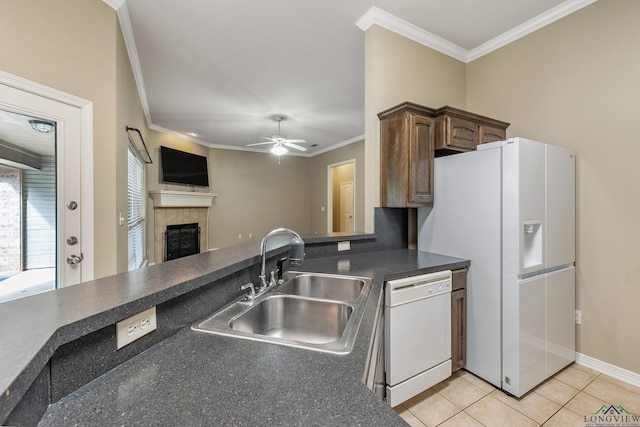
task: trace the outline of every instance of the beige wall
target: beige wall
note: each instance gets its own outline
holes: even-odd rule
[[[290,228],[304,235],[327,233],[327,171],[329,165],[355,159],[356,207],[356,230],[363,231],[364,218],[364,140],[310,158],[291,156],[282,156],[278,165],[278,158],[268,153],[262,153],[209,148],[170,135],[148,130],[144,135],[154,163],[147,166],[147,190],[166,189],[192,191],[189,187],[170,184],[161,184],[159,146],[163,145],[208,157],[210,180],[210,189],[197,189],[218,194],[209,212],[208,248],[219,248],[246,242],[251,240],[258,241],[271,230],[278,227]],[[153,235],[154,225],[152,200],[148,199],[147,214],[147,253],[153,263],[154,243]]]
[[[640,51],[637,44],[640,39],[640,2],[633,0],[609,0],[595,3],[530,35],[473,62],[468,65],[468,109],[510,122],[509,136],[521,136],[572,148],[577,154],[577,308],[582,309],[582,325],[577,327],[578,351],[594,358],[640,373],[640,336],[637,323],[638,302],[640,298],[637,266],[640,259],[640,167],[640,144],[634,130],[640,111]]]
[[[309,234],[311,229],[310,208],[310,179],[308,171],[309,159],[305,157],[289,156],[281,156],[279,165],[277,157],[269,153],[247,152],[212,148],[209,152],[209,162],[211,185],[211,191],[219,194],[210,210],[209,246],[213,248],[228,246],[249,241],[249,234],[253,234],[253,240],[259,241],[271,230],[278,227],[290,228],[301,234]],[[237,238],[242,234],[242,239]]]
[[[139,129],[146,143],[149,139],[149,132],[146,125],[146,121],[122,33],[118,24],[116,47],[116,132],[115,136],[116,156],[116,188],[118,189],[116,199],[116,209],[117,215],[121,215],[126,219],[122,225],[118,224],[116,229],[117,243],[116,253],[117,261],[117,272],[128,271],[128,230],[126,218],[128,213],[127,196],[128,161],[128,146],[129,142],[126,130],[126,126]],[[147,252],[147,258],[151,259],[153,252]],[[142,145],[136,145],[137,150],[142,150]],[[139,144],[138,140],[134,139],[135,144]]]
[[[462,108],[466,107],[466,64],[385,29],[374,25],[365,33],[365,160],[366,164],[365,177],[365,231],[373,231],[373,208],[380,205],[379,182],[380,160],[379,156],[380,140],[378,113],[402,102],[409,101],[436,108],[446,105]]]
[[[364,153],[365,142],[362,140],[328,152],[317,155],[311,158],[309,167],[311,192],[311,231],[315,234],[322,234],[328,231],[328,197],[327,187],[328,183],[328,166],[355,159],[355,231],[364,231],[364,200],[365,176]]]
[[[72,0],[59,1],[39,0],[0,2],[0,70],[7,72],[91,101],[93,106],[94,175],[100,179],[94,179],[94,194],[100,196],[94,198],[95,278],[117,273],[116,154],[116,40],[119,28],[115,12],[102,1]]]

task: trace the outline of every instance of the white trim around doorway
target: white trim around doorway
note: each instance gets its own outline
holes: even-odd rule
[[[0,70],[0,84],[74,107],[80,109],[81,131],[81,197],[83,201],[83,207],[81,213],[81,224],[83,244],[82,280],[85,281],[94,279],[94,237],[93,208],[94,204],[93,187],[93,103],[89,101]],[[18,109],[19,105],[12,104],[10,100],[3,100],[3,104]]]
[[[355,158],[331,164],[327,165],[327,207],[326,211],[327,217],[327,232],[332,234],[333,230],[333,200],[331,168],[347,164],[353,163],[354,167],[353,187],[354,207],[354,213],[353,217],[354,221],[354,230],[356,230],[356,208],[357,210],[356,203],[356,168],[357,166]]]

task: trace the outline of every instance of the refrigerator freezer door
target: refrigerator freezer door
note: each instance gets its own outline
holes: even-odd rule
[[[502,388],[515,396],[519,397],[546,379],[546,320],[545,315],[546,293],[546,275],[538,276],[519,281],[514,275],[506,274],[503,277],[503,343],[502,347],[503,369],[503,381]]]
[[[547,274],[547,377],[551,376],[566,366],[575,361],[575,269],[573,266]]]
[[[547,268],[573,264],[575,260],[575,157],[573,153],[561,147],[546,145],[546,190],[547,194],[546,231],[546,264]]]
[[[437,158],[434,167],[435,179],[434,208],[418,208],[418,250],[432,252],[469,259],[471,263],[467,277],[467,357],[465,369],[499,387],[501,383],[501,211],[501,150],[499,145],[494,148]]]

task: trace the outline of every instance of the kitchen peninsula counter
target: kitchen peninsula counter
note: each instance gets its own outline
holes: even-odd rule
[[[39,425],[223,425],[285,424],[292,425],[341,425],[404,424],[395,412],[366,388],[363,379],[374,321],[384,280],[441,270],[469,267],[466,260],[411,250],[397,249],[313,258],[291,270],[354,275],[371,277],[373,281],[353,351],[343,356],[197,332],[185,327],[51,405]],[[209,284],[226,275],[253,267],[259,262],[257,247],[243,245],[214,256],[217,251],[170,262],[172,268],[149,268],[92,282],[87,286],[75,286],[53,293],[62,305],[54,306],[35,297],[3,305],[22,311],[26,326],[33,329],[45,319],[58,321],[34,336],[22,334],[23,343],[13,334],[18,345],[16,357],[30,355],[12,385],[24,380],[29,386],[59,345],[113,323],[152,305],[178,297],[188,291]],[[107,283],[118,291],[101,299],[98,285]],[[79,306],[64,318],[60,310],[74,303]],[[30,315],[28,306],[39,305],[46,312]],[[65,301],[65,292],[76,287],[73,301]],[[7,387],[0,405],[7,404],[11,388]],[[3,386],[9,382],[3,363],[3,372],[0,376]],[[3,337],[2,355],[8,352],[7,339]],[[341,236],[332,236],[326,241],[337,242]],[[361,240],[371,239],[371,235],[362,235]]]

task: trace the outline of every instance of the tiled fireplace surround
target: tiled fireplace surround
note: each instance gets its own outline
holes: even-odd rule
[[[213,193],[206,193],[162,190],[160,191],[150,191],[150,195],[154,202],[154,263],[159,263],[164,262],[165,248],[165,232],[168,225],[177,225],[193,223],[198,223],[200,230],[200,251],[205,253],[208,249],[207,241],[208,231],[208,210],[217,194]]]
[[[192,223],[198,223],[200,230],[200,249],[202,253],[208,250],[207,244],[208,228],[208,208],[204,208],[200,207],[192,208],[175,207],[171,208],[156,208],[154,210],[154,257],[155,263],[160,263],[164,261],[165,249],[165,232],[168,225],[176,225]]]

